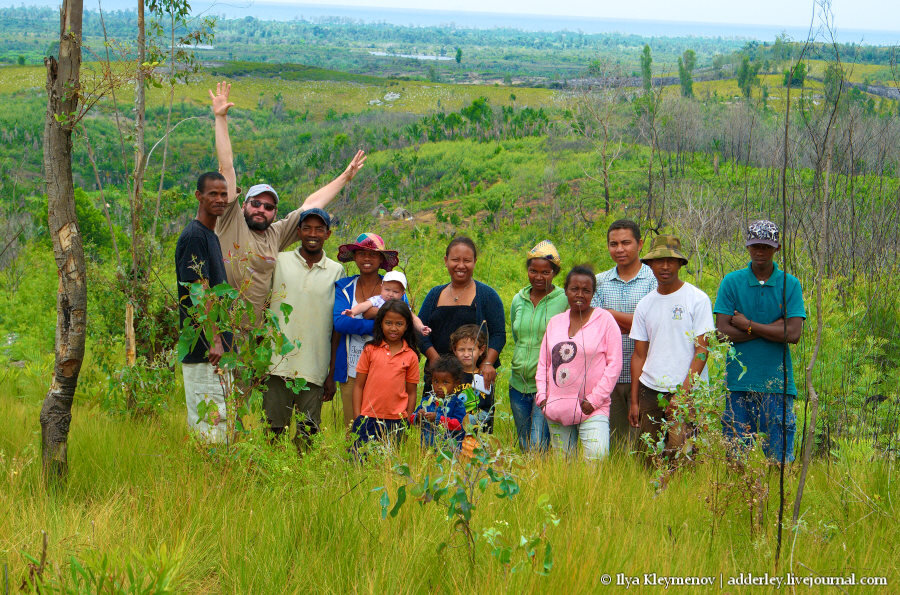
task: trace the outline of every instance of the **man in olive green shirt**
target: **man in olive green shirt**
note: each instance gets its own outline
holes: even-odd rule
[[[263,401],[267,419],[274,434],[279,435],[289,426],[292,415],[296,412],[302,417],[298,421],[298,445],[302,446],[320,425],[322,402],[332,399],[336,391],[334,376],[335,349],[337,345],[333,330],[334,283],[345,275],[343,266],[325,256],[323,245],[330,235],[330,216],[324,211],[318,208],[305,211],[300,215],[299,232],[301,244],[296,250],[279,253],[274,273],[274,281],[271,304],[272,315],[278,318],[282,331],[289,340],[300,343],[300,347],[283,356],[274,353]],[[306,380],[306,389],[299,392],[292,391],[291,384],[298,379]],[[281,311],[281,304],[289,304],[293,309],[286,322]]]
[[[230,83],[219,83],[215,93],[209,92],[215,117],[215,140],[220,173],[225,177],[228,190],[228,206],[218,221],[216,232],[219,237],[229,284],[238,289],[243,297],[253,305],[257,324],[261,324],[263,313],[267,306],[278,253],[298,241],[297,228],[302,211],[313,208],[324,208],[356,174],[364,164],[366,157],[363,151],[359,151],[342,174],[307,198],[299,209],[292,211],[283,219],[275,221],[279,198],[274,188],[267,184],[256,184],[248,190],[243,206],[239,209],[237,197],[240,192],[237,186],[227,119],[228,111],[235,104],[229,101]]]

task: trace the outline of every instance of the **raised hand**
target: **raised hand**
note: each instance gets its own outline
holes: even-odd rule
[[[345,178],[345,182],[350,182],[364,165],[367,157],[363,150],[359,150],[348,165],[343,174]]]
[[[227,116],[228,110],[235,105],[233,102],[229,102],[229,97],[231,86],[231,84],[224,82],[217,83],[215,94],[211,89],[208,92],[212,100],[212,108],[215,116]]]

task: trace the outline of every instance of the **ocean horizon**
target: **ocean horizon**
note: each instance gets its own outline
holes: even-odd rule
[[[291,4],[264,2],[235,2],[227,4],[200,0],[192,3],[193,14],[209,14],[231,19],[251,17],[262,20],[283,21],[297,20],[316,21],[333,18],[344,19],[365,23],[384,23],[402,26],[424,27],[435,26],[454,26],[458,28],[493,29],[500,28],[539,32],[569,31],[590,34],[614,33],[638,35],[645,37],[693,37],[739,39],[771,41],[782,32],[794,40],[805,40],[809,32],[808,28],[792,26],[783,27],[759,24],[611,19],[550,15],[467,12],[437,10],[385,8],[331,5]],[[882,46],[900,44],[900,31],[845,29],[836,30],[838,42]],[[46,7],[58,7],[59,3],[46,0],[0,0],[0,8],[25,6]],[[106,0],[102,5],[105,11],[123,10],[134,11],[134,2],[125,0]],[[84,4],[85,11],[97,11],[97,4],[87,0]]]

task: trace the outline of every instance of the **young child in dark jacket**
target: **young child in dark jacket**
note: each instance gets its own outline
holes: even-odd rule
[[[448,354],[441,357],[433,366],[431,372],[432,392],[423,395],[422,402],[410,417],[410,423],[420,424],[422,444],[429,446],[434,445],[436,436],[442,436],[459,448],[465,435],[462,424],[466,414],[465,397],[454,390],[461,384],[463,376],[463,366],[456,357]]]
[[[493,433],[494,411],[494,390],[496,385],[492,385],[489,390],[485,393],[483,379],[480,375],[479,369],[487,349],[487,334],[484,328],[473,324],[468,324],[460,327],[451,334],[450,341],[451,349],[463,367],[462,384],[455,389],[462,394],[468,416],[465,425],[474,433]],[[476,376],[481,382],[476,382]]]

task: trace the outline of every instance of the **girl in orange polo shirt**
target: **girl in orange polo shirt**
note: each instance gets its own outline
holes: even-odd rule
[[[351,431],[356,437],[354,449],[372,440],[383,440],[396,437],[406,428],[406,420],[414,412],[419,376],[419,356],[410,307],[400,300],[389,300],[379,309],[374,322],[373,339],[366,344],[357,364],[357,373],[353,396],[354,420]]]

